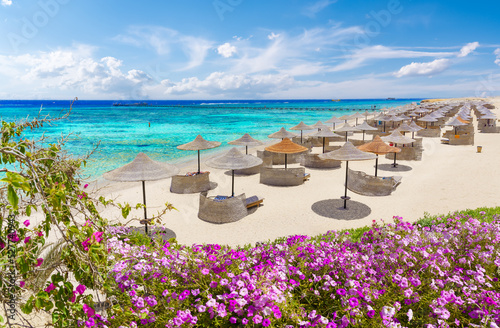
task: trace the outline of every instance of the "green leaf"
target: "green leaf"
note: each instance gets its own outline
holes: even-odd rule
[[[19,198],[12,185],[9,185],[8,188],[7,193],[7,197],[9,202],[13,207],[14,209],[18,209],[18,206]]]
[[[29,216],[31,215],[31,205],[28,205],[26,208],[26,215]]]

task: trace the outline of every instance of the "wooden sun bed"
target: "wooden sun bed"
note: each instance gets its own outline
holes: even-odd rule
[[[247,209],[252,207],[259,206],[264,200],[264,198],[260,198],[257,196],[252,196],[248,198],[246,198],[246,207]]]

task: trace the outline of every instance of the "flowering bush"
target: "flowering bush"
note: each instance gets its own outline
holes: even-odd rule
[[[456,326],[497,327],[500,323],[500,218],[495,216],[490,224],[471,217],[456,216],[447,218],[437,225],[426,227],[405,222],[396,216],[393,224],[373,225],[358,242],[351,241],[347,235],[332,231],[319,237],[295,236],[254,247],[232,249],[216,245],[204,245],[182,246],[175,243],[166,243],[159,247],[135,246],[117,230],[109,240],[111,268],[110,278],[116,287],[111,289],[115,302],[108,318],[112,326],[134,327],[138,326],[203,327],[250,325],[280,327],[368,327],[443,327]]]

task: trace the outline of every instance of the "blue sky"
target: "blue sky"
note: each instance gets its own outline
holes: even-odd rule
[[[500,4],[495,1],[445,1],[389,0],[379,1],[333,0],[300,1],[296,0],[200,0],[196,1],[40,0],[0,0],[0,99],[70,99],[76,96],[82,99],[298,99],[490,96],[500,95],[500,41],[498,37]]]

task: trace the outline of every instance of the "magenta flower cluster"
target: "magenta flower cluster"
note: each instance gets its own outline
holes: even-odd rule
[[[269,244],[259,244],[254,247],[233,249],[216,245],[194,245],[190,247],[166,243],[161,247],[131,246],[118,229],[109,241],[110,253],[109,258],[113,265],[110,276],[117,289],[116,297],[125,311],[109,321],[115,324],[131,327],[140,326],[192,327],[213,322],[221,326],[330,327],[403,327],[500,326],[500,221],[497,217],[492,223],[481,223],[472,217],[462,224],[459,217],[451,217],[446,222],[428,228],[405,222],[396,216],[394,224],[374,225],[359,242],[351,242],[344,233],[330,232],[320,237],[294,236]]]

